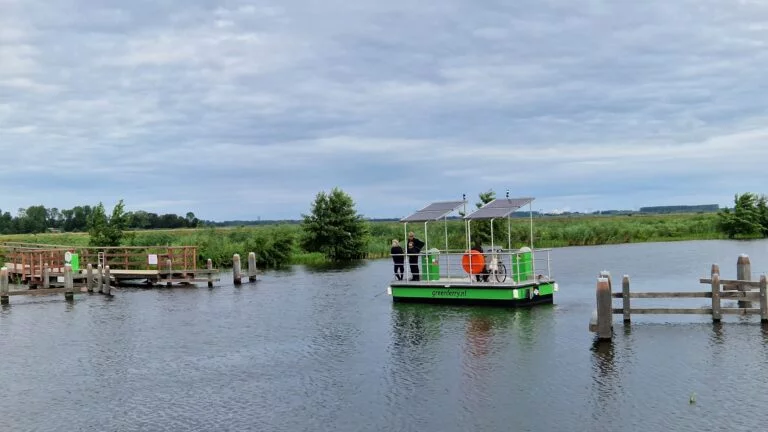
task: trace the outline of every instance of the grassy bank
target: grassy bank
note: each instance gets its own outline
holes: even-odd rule
[[[541,217],[534,219],[534,238],[536,247],[554,247],[660,241],[726,238],[716,229],[716,214],[679,214],[681,215]],[[317,264],[326,261],[321,254],[304,252],[299,247],[300,226],[292,224],[249,227],[160,230],[126,232],[122,244],[127,246],[178,245],[194,245],[198,247],[200,261],[211,258],[217,266],[229,266],[235,253],[243,254],[254,251],[261,266],[273,267],[280,262],[296,264]],[[424,224],[409,224],[408,229],[414,231],[420,239],[429,238],[430,246],[445,248],[446,227],[448,236],[448,248],[462,250],[465,246],[464,226],[462,221],[432,222],[425,236]],[[368,256],[372,258],[388,257],[391,239],[404,239],[403,225],[396,222],[372,222],[369,227],[371,235],[368,248]],[[88,233],[47,233],[0,236],[0,241],[17,241],[65,245],[88,245]],[[511,225],[513,247],[520,247],[530,243],[530,227],[528,219],[513,219]],[[495,233],[495,237],[506,245],[507,226],[504,220],[502,231]]]

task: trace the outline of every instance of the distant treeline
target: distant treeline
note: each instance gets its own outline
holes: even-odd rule
[[[89,205],[79,206],[69,209],[46,208],[45,206],[40,205],[26,208],[20,208],[16,216],[12,216],[9,212],[0,210],[0,234],[13,234],[40,233],[48,231],[79,232],[88,231],[88,222],[95,208]],[[139,210],[126,213],[127,228],[132,229],[157,229],[190,228],[199,226],[200,222],[191,211],[184,216],[173,214],[158,214]]]

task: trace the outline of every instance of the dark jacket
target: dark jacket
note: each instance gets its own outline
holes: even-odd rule
[[[390,252],[392,256],[394,264],[403,264],[405,260],[404,251],[402,247],[400,246],[394,246],[392,247],[391,248],[391,252]]]
[[[416,238],[412,239],[414,240],[409,240],[408,243],[407,252],[409,256],[409,263],[418,263],[418,254],[420,253],[421,249],[425,244],[424,242]]]

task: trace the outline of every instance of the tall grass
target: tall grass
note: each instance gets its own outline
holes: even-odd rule
[[[201,265],[209,258],[219,267],[231,266],[233,254],[238,253],[242,255],[252,251],[257,254],[257,264],[263,267],[279,267],[284,264],[320,264],[326,260],[321,254],[300,250],[298,239],[301,233],[300,224],[283,224],[247,227],[132,231],[125,233],[122,244],[128,246],[173,246],[190,245],[198,247],[198,260]],[[716,214],[682,214],[678,215],[540,217],[533,220],[534,247],[553,247],[696,239],[718,239],[726,237],[716,229]],[[448,241],[447,248],[462,250],[466,248],[466,235],[463,221],[451,220],[446,223],[442,221],[429,223],[425,232],[423,223],[412,223],[406,227],[423,240],[428,240],[428,247],[446,248],[446,232]],[[392,239],[404,240],[404,225],[396,222],[370,222],[369,227],[368,258],[388,258]],[[88,233],[47,233],[43,234],[24,234],[0,236],[0,241],[17,241],[78,246],[88,245]],[[514,218],[509,225],[503,220],[501,232],[494,232],[495,244],[506,247],[510,232],[513,248],[530,245],[531,229],[529,219]]]

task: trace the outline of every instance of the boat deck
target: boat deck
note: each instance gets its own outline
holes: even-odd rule
[[[480,288],[485,289],[510,289],[528,287],[555,281],[547,278],[537,280],[533,279],[525,281],[517,282],[508,277],[503,283],[492,279],[486,282],[482,281],[478,282],[476,279],[468,277],[441,277],[440,279],[434,280],[421,280],[417,281],[403,280],[394,280],[390,281],[390,287],[433,287],[437,286],[444,287]]]

